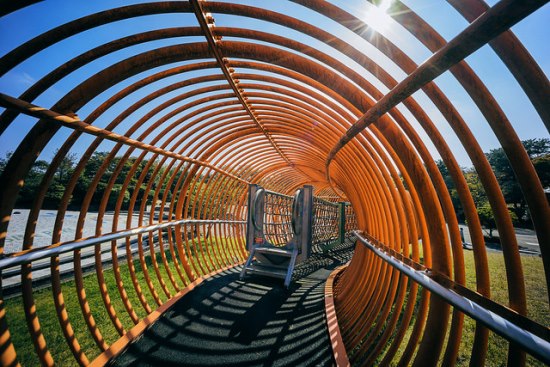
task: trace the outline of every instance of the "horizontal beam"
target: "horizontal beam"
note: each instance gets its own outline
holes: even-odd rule
[[[453,66],[514,25],[544,5],[548,1],[532,0],[519,1],[515,0],[501,0],[472,23],[457,36],[436,52],[427,60],[385,95],[352,125],[340,139],[330,152],[326,160],[327,173],[327,179],[330,180],[328,167],[338,152],[350,141],[368,126],[373,123],[394,107]]]
[[[0,107],[15,110],[27,115],[57,123],[69,128],[85,133],[136,148],[194,164],[206,167],[231,178],[247,184],[249,182],[209,163],[175,153],[116,133],[112,131],[99,128],[83,121],[78,118],[58,113],[42,107],[34,105],[23,100],[0,93]]]
[[[33,262],[45,258],[57,256],[63,253],[79,250],[114,240],[125,238],[148,232],[160,230],[188,224],[246,224],[246,221],[228,220],[207,220],[181,219],[143,227],[138,227],[126,230],[114,232],[98,236],[90,237],[73,241],[63,242],[45,247],[25,251],[9,255],[0,260],[0,272],[4,269]]]
[[[275,150],[290,167],[294,167],[294,165],[282,151],[273,139],[265,127],[259,120],[243,93],[245,92],[237,86],[237,82],[234,78],[228,64],[228,60],[224,57],[222,49],[220,46],[221,37],[217,38],[213,33],[211,27],[214,27],[214,20],[212,16],[207,17],[201,5],[199,0],[190,0],[191,5],[205,37],[219,65],[231,88],[247,113],[265,136]]]
[[[433,272],[422,265],[414,262],[408,258],[398,259],[402,256],[373,238],[368,238],[362,231],[353,231],[359,241],[384,261],[423,287],[472,318],[480,322],[493,331],[522,348],[545,363],[550,365],[550,346],[548,329],[487,298],[466,289],[462,286]],[[534,329],[539,329],[536,333],[523,327],[520,323],[528,324]],[[485,307],[481,303],[492,306],[492,308],[499,309],[503,311],[498,313]],[[513,315],[516,320],[512,321],[507,317],[502,315],[504,312]],[[472,292],[471,297],[460,293]]]
[[[275,196],[285,198],[292,199],[295,197],[288,195],[284,194],[267,190],[264,189],[265,193],[268,194]]]
[[[326,205],[334,207],[338,207],[340,202],[333,202],[323,199],[319,197],[314,197],[314,202],[316,201],[321,203],[322,205]]]

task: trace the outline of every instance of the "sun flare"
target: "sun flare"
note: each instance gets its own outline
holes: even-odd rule
[[[377,6],[373,5],[366,8],[361,18],[365,23],[379,32],[382,32],[390,28],[392,21],[391,17],[387,13],[391,6],[394,0],[382,0]]]
[[[392,4],[393,0],[382,0],[378,6],[379,9],[385,13],[388,11]]]

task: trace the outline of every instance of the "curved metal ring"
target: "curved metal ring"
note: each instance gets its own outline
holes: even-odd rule
[[[292,215],[291,222],[292,230],[295,235],[300,235],[302,231],[302,224],[300,219],[302,215],[303,203],[303,189],[298,189],[295,193],[292,205]]]
[[[251,215],[252,213],[252,221],[253,225],[256,230],[261,231],[263,230],[262,225],[258,225],[257,220],[256,221],[257,217],[256,214],[258,210],[258,203],[260,202],[264,205],[265,190],[261,187],[256,193],[253,201],[251,211],[252,209]]]

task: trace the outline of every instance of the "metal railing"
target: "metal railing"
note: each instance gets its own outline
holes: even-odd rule
[[[345,221],[344,226],[344,230],[346,237],[348,237],[354,233],[352,232],[358,228],[357,218],[355,212],[352,207],[351,204],[346,202],[345,204],[344,202],[344,215]]]
[[[546,364],[550,364],[550,334],[548,328],[535,322],[530,319],[515,312],[461,285],[442,275],[435,273],[430,269],[419,263],[415,262],[386,246],[374,238],[359,231],[353,231],[357,238],[362,244],[372,251],[385,262],[423,287],[474,319],[482,323],[490,329],[538,358]]]
[[[35,261],[60,255],[66,253],[78,250],[82,250],[93,246],[107,243],[121,239],[128,239],[131,237],[141,235],[148,232],[159,231],[166,229],[192,224],[245,224],[245,221],[225,220],[204,220],[182,219],[143,227],[139,227],[105,234],[97,236],[80,239],[76,241],[70,241],[51,245],[43,248],[39,248],[20,252],[8,255],[0,259],[0,271],[20,265],[31,263]]]
[[[153,253],[157,255],[163,250],[159,243],[164,242],[174,241],[176,234],[176,227],[180,228],[180,237],[185,230],[185,238],[189,241],[196,241],[207,240],[214,231],[213,226],[229,226],[225,232],[229,231],[231,235],[236,236],[245,232],[245,221],[231,220],[206,220],[182,219],[153,225],[133,228],[80,239],[73,241],[69,241],[6,255],[0,259],[0,271],[2,275],[3,296],[12,296],[21,292],[21,278],[22,270],[21,265],[31,264],[34,275],[33,280],[35,287],[49,282],[50,274],[51,258],[58,258],[61,274],[66,278],[70,278],[74,271],[74,251],[79,251],[80,265],[83,271],[90,272],[95,268],[97,260],[103,265],[111,264],[113,261],[124,262],[136,257],[139,253]]]
[[[311,223],[310,234],[311,240],[303,240],[311,242],[306,245],[307,250],[302,252],[309,254],[313,251],[322,251],[334,244],[343,242],[357,227],[357,223],[353,209],[349,203],[341,202],[332,202],[313,196],[311,201],[304,201],[304,205],[299,208],[300,219],[293,218],[297,221],[302,221],[304,216],[311,216],[311,220],[306,222]],[[248,205],[257,206],[258,199],[263,201],[263,215],[256,213],[256,207],[251,213],[251,223],[259,224],[262,230],[262,234],[266,241],[276,246],[284,246],[292,240],[293,236],[292,228],[294,197],[262,189],[256,185],[252,185],[249,195],[254,196],[253,200]],[[261,195],[261,200],[257,197],[257,192]],[[263,218],[254,218],[259,214]],[[256,240],[250,237],[249,241]],[[255,229],[260,232],[260,227]]]

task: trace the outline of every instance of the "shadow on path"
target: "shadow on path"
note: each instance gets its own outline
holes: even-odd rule
[[[112,366],[298,366],[332,366],[333,362],[324,311],[324,283],[333,268],[351,259],[353,245],[350,241],[324,254],[315,254],[306,262],[298,266],[295,271],[295,278],[289,290],[285,289],[281,280],[251,276],[244,281],[239,280],[239,268],[229,270],[206,280],[194,290],[180,300],[139,338],[131,344],[123,354],[111,362]]]

